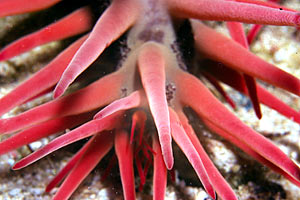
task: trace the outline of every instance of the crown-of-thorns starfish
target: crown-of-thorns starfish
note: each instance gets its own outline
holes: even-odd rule
[[[232,100],[227,96],[219,82],[223,82],[249,96],[253,104],[257,117],[261,118],[260,102],[272,108],[299,123],[300,114],[282,102],[257,84],[255,77],[300,96],[300,80],[259,58],[248,50],[248,46],[259,30],[261,26],[254,26],[247,38],[240,22],[298,27],[300,23],[300,16],[297,11],[283,7],[273,2],[264,2],[252,0],[113,0],[92,28],[92,13],[88,7],[82,7],[56,22],[38,31],[20,38],[0,51],[0,60],[4,61],[40,45],[90,31],[67,48],[45,67],[0,100],[0,115],[56,86],[53,93],[54,100],[29,110],[14,117],[0,120],[0,134],[19,132],[0,143],[0,154],[6,153],[21,146],[68,128],[78,127],[58,137],[45,146],[16,163],[13,169],[20,169],[60,148],[79,140],[92,136],[49,185],[46,190],[49,191],[65,178],[54,199],[67,199],[87,175],[113,146],[118,160],[125,199],[135,199],[134,171],[133,165],[134,159],[143,185],[145,176],[153,160],[153,199],[163,199],[166,186],[167,169],[173,169],[172,137],[182,150],[193,167],[208,194],[214,199],[218,196],[225,200],[233,200],[237,198],[232,189],[213,164],[201,145],[183,110],[184,106],[192,108],[210,129],[236,145],[257,160],[284,176],[294,184],[300,186],[300,168],[271,142],[244,124],[227,109],[205,86],[200,80],[185,69],[176,42],[175,24],[183,21],[179,19],[189,19],[194,37],[195,54],[193,58],[199,66],[201,74],[209,80],[234,107]],[[127,32],[126,44],[129,51],[123,57],[118,70],[71,94],[62,96],[70,84],[106,50],[108,46]],[[41,10],[60,3],[60,0],[33,0],[30,4],[22,0],[0,0],[0,17]],[[225,37],[198,20],[231,21],[227,23],[232,39]],[[135,130],[140,130],[139,136],[134,136]],[[153,118],[155,128],[151,126]],[[145,159],[140,158],[140,152]],[[102,110],[96,111],[105,106]]]

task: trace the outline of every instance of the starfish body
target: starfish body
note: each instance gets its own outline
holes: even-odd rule
[[[167,169],[172,169],[174,162],[172,146],[173,140],[180,147],[195,170],[209,196],[215,200],[216,194],[223,199],[232,200],[237,198],[230,186],[218,171],[209,158],[188,121],[183,109],[187,107],[192,108],[210,129],[236,145],[262,163],[279,173],[298,186],[300,185],[300,168],[271,142],[247,126],[231,113],[205,86],[196,76],[190,74],[178,50],[175,22],[181,23],[184,18],[189,19],[194,37],[195,57],[196,64],[202,63],[198,70],[212,82],[226,98],[226,94],[219,83],[221,81],[246,94],[250,97],[257,115],[261,118],[260,103],[261,102],[299,123],[300,114],[260,87],[254,79],[257,78],[300,96],[300,80],[259,58],[250,52],[245,34],[239,22],[288,26],[300,26],[299,12],[287,9],[282,10],[270,3],[264,4],[254,0],[245,2],[222,0],[113,0],[97,21],[90,33],[77,40],[42,70],[0,100],[0,110],[1,114],[31,99],[56,85],[53,94],[53,100],[13,117],[0,120],[0,133],[5,134],[20,131],[15,135],[0,143],[0,153],[2,154],[38,139],[68,128],[77,127],[55,139],[43,147],[16,163],[13,169],[20,169],[65,146],[85,138],[92,137],[86,143],[47,187],[48,192],[63,180],[63,182],[53,199],[67,199],[88,174],[113,147],[118,161],[125,199],[135,199],[134,170],[134,162],[141,180],[140,189],[144,185],[148,170],[153,160],[153,199],[163,199],[166,187]],[[24,37],[0,50],[0,59],[5,60],[41,44],[54,40],[85,32],[90,28],[91,11],[85,7],[40,31]],[[116,71],[73,93],[64,96],[65,89],[115,41],[126,33],[127,51],[120,61],[120,66]],[[16,0],[1,0],[0,9],[5,10],[7,15],[38,10],[53,5],[46,1],[42,1],[31,8],[25,7],[18,10],[20,2]],[[233,39],[225,37],[204,24],[199,20],[234,21],[227,24]],[[73,31],[60,29],[63,35],[55,28],[73,23]],[[41,36],[41,41],[37,44],[28,41]],[[222,69],[217,63],[222,63]],[[59,1],[50,1],[54,4]]]

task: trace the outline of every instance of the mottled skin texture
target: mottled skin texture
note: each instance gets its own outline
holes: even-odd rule
[[[125,0],[113,0],[106,10],[102,13],[91,32],[69,47],[41,71],[9,94],[0,100],[1,114],[56,85],[53,94],[53,100],[14,117],[0,120],[0,133],[4,134],[19,131],[16,135],[0,143],[0,150],[2,154],[40,138],[68,128],[78,127],[58,137],[42,148],[24,158],[14,165],[13,169],[20,169],[65,146],[91,136],[91,138],[47,187],[47,192],[64,180],[53,199],[68,199],[83,180],[97,164],[113,147],[118,161],[124,196],[125,199],[135,199],[134,164],[140,179],[140,190],[143,186],[148,170],[153,163],[153,199],[162,199],[166,189],[167,170],[173,169],[174,161],[172,144],[177,143],[194,169],[208,195],[215,200],[218,195],[222,199],[235,200],[237,196],[206,154],[188,121],[183,109],[190,106],[209,128],[236,145],[259,161],[282,175],[296,185],[300,186],[300,169],[292,160],[267,139],[247,126],[231,113],[207,88],[197,77],[189,73],[188,69],[202,62],[210,63],[208,70],[198,65],[200,71],[226,96],[218,82],[222,81],[248,95],[252,101],[258,118],[262,117],[258,103],[262,102],[299,123],[300,114],[287,106],[282,102],[256,85],[255,77],[300,96],[300,80],[279,69],[250,53],[243,28],[238,22],[278,25],[300,26],[299,13],[293,10],[279,9],[271,4],[261,4],[256,1],[245,3],[223,0]],[[68,86],[84,71],[115,41],[126,33],[126,50],[116,71],[69,95],[63,95]],[[195,52],[188,64],[193,66],[185,66],[177,42],[176,29],[187,18],[194,38],[193,45]],[[63,29],[64,37],[84,32],[91,27],[90,23],[91,11],[84,9],[85,13],[77,18],[66,18],[62,25],[73,23],[74,31]],[[27,41],[34,36],[29,35],[10,45],[0,51],[0,60],[4,61],[24,51],[14,47],[24,46],[27,50],[33,48]],[[223,36],[204,24],[199,20],[238,21],[227,25],[233,39]],[[18,0],[11,0],[12,5],[0,7],[4,11],[13,14],[15,9],[20,7]],[[39,45],[47,42],[52,30],[38,32],[34,37],[41,36]],[[45,1],[39,6],[31,8],[32,11],[52,6]],[[62,34],[54,29],[53,40]],[[218,70],[218,62],[222,63],[224,74]],[[47,70],[55,75],[49,79]],[[41,88],[35,83],[42,81]],[[24,7],[24,13],[31,9]],[[55,22],[52,28],[60,22]]]

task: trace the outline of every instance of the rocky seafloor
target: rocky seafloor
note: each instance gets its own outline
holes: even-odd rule
[[[277,200],[282,199],[295,200],[300,199],[300,189],[295,186],[279,175],[261,165],[226,141],[208,131],[196,119],[193,123],[207,151],[214,162],[231,185],[241,200]],[[22,157],[50,141],[54,137],[50,137],[21,148],[6,155],[0,156],[0,200],[21,199],[51,199],[57,188],[49,193],[44,192],[45,186],[66,163],[72,155],[72,148],[62,149],[24,169],[16,171],[10,170],[14,163]],[[288,155],[298,163],[300,163],[300,126],[266,107],[262,105],[263,118],[258,120],[250,106],[247,98],[227,88],[229,94],[237,104],[237,108],[234,113],[247,124],[270,139]],[[251,51],[268,61],[300,78],[300,32],[291,27],[282,27],[266,26],[251,47]],[[23,54],[6,62],[0,62],[0,96],[5,95],[18,84],[47,63],[63,46],[59,41],[39,47],[27,53]],[[198,179],[192,171],[186,169],[187,163],[182,161],[182,156],[175,146],[176,182],[169,181],[166,194],[166,199],[203,200],[209,198],[199,184]],[[118,177],[101,182],[101,167],[97,167],[74,193],[71,199],[122,199],[122,190]],[[7,37],[7,33],[16,26],[20,26],[24,20],[28,19],[29,15],[22,15],[0,19],[0,41]],[[268,89],[294,108],[300,110],[300,98],[266,84],[261,83]],[[26,104],[13,110],[3,117],[9,117],[50,99],[52,95],[48,96]],[[138,199],[151,199],[151,178],[148,178],[145,189],[137,194]],[[287,6],[300,10],[299,1],[285,1]],[[224,25],[218,23],[217,29],[224,32]],[[7,136],[0,136],[1,141]]]

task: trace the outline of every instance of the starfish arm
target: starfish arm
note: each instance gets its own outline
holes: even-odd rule
[[[134,140],[134,134],[137,124],[139,127],[139,131],[138,135],[139,135],[138,141],[138,145],[140,146],[142,145],[143,137],[145,130],[145,126],[147,118],[147,114],[143,111],[141,110],[137,110],[132,114],[132,118],[130,138],[130,143],[132,144]]]
[[[53,200],[57,200],[68,199],[76,189],[79,185],[96,166],[101,160],[109,151],[112,147],[113,143],[113,134],[109,132],[105,132],[97,134],[91,140],[93,141],[88,143],[88,148],[83,154],[72,170],[66,178],[61,186],[53,198]]]
[[[42,29],[38,31],[25,36],[14,42],[10,44],[6,47],[0,51],[0,61],[7,60],[24,52],[28,51],[33,48],[47,43],[53,41],[64,39],[68,37],[76,35],[87,31],[91,28],[92,24],[92,19],[90,11],[87,7],[85,7],[75,11],[69,15],[58,21],[53,23]]]
[[[222,0],[197,0],[199,1],[189,0],[184,1],[178,0],[168,0],[168,6],[171,12],[176,16],[186,18],[194,18],[202,20],[227,21],[234,21],[246,23],[261,24],[279,25],[298,26],[300,25],[300,17],[298,13],[291,11],[286,11],[268,7],[253,4],[245,3],[241,3],[232,1]]]
[[[146,176],[145,176],[143,168],[141,159],[137,153],[136,152],[134,158],[136,167],[138,174],[138,175],[140,179],[139,191],[142,191],[144,185],[146,181]]]
[[[118,111],[122,110],[126,110],[138,107],[145,103],[146,101],[144,92],[141,90],[139,90],[134,92],[128,96],[121,99],[119,99],[113,102],[107,106],[97,113],[94,117],[94,119],[100,119],[112,114]]]
[[[295,12],[300,12],[298,11],[297,10],[285,7],[284,6],[277,3],[271,0],[266,1],[256,0],[230,0],[228,1],[233,1],[237,2],[253,4],[261,6],[263,6],[271,8],[276,8],[280,10],[283,10]]]
[[[165,196],[166,187],[167,183],[167,170],[164,162],[162,153],[160,147],[159,141],[157,137],[155,136],[153,136],[153,149],[155,152],[154,156],[153,177],[153,200],[163,200]]]
[[[63,180],[69,173],[80,160],[85,153],[89,148],[90,147],[92,142],[96,142],[94,140],[96,136],[92,136],[94,137],[91,139],[74,155],[63,168],[63,169],[59,171],[59,172],[50,182],[47,186],[45,190],[47,192],[49,192]]]
[[[155,124],[157,129],[164,159],[168,169],[171,169],[174,163],[171,143],[172,143],[168,106],[166,95],[165,84],[165,61],[160,47],[154,43],[148,43],[142,47],[141,51],[138,58],[138,65],[142,83],[144,89],[148,100],[151,113],[154,119]]]
[[[27,166],[45,156],[65,146],[90,136],[105,130],[111,130],[117,122],[116,121],[119,115],[118,114],[99,120],[94,120],[90,121],[75,129],[55,139],[40,149],[22,159],[14,165],[13,169],[15,170],[23,168]]]
[[[276,3],[276,0],[275,2],[271,0],[267,1],[255,0],[231,0],[233,1],[247,3],[254,4],[262,6],[270,7],[271,8],[276,8],[282,10],[297,12],[299,11],[293,9],[287,8],[281,5]],[[259,24],[254,24],[250,30],[249,31],[247,37],[248,44],[251,44],[263,26]]]
[[[215,193],[215,192],[212,185],[211,186],[211,181],[204,166],[203,162],[195,148],[190,139],[185,132],[179,120],[177,115],[173,109],[169,107],[170,111],[170,117],[171,121],[172,135],[175,141],[182,150],[193,167],[202,183],[207,193],[214,199],[216,198]]]
[[[224,98],[230,106],[234,109],[236,108],[236,106],[234,102],[226,92],[223,88],[221,84],[210,74],[206,72],[204,72],[204,71],[200,73],[213,85],[216,89]]]
[[[249,96],[253,106],[255,112],[258,119],[261,119],[262,115],[259,102],[258,95],[257,96],[256,82],[254,78],[253,77],[246,74],[243,74],[244,79],[245,81]],[[249,49],[248,42],[242,24],[238,22],[227,22],[227,26],[229,30],[231,36],[235,41],[239,43],[247,49]]]
[[[243,77],[245,81],[247,88],[248,94],[252,103],[255,113],[258,119],[260,119],[262,118],[262,114],[260,106],[260,104],[257,92],[257,85],[255,79],[253,77],[246,74],[243,74]]]
[[[273,109],[290,119],[300,124],[300,113],[295,110],[275,96],[262,87],[260,86],[258,86],[258,95],[261,100],[262,103]]]
[[[183,103],[191,107],[204,119],[209,121],[219,128],[224,130],[229,133],[233,136],[246,143],[253,149],[263,157],[279,167],[291,176],[295,178],[296,180],[300,180],[300,170],[298,166],[286,155],[270,141],[265,138],[261,135],[250,128],[243,123],[229,111],[224,107],[222,103],[218,101],[204,85],[198,80],[195,77],[184,72],[178,73],[177,81],[180,81],[181,85],[184,85],[184,88],[180,88],[180,84],[177,85],[180,97]]]
[[[55,85],[58,82],[59,78],[65,69],[71,59],[80,46],[86,38],[88,36],[85,36],[75,42],[61,53],[52,61],[46,66],[12,91],[8,94],[0,99],[0,116],[16,106],[20,105],[24,103],[39,94]]]
[[[0,17],[3,17],[13,15],[21,14],[25,13],[30,12],[41,10],[52,6],[61,1],[62,0],[31,0],[30,4],[26,1],[22,0],[0,0]]]
[[[87,67],[95,61],[98,57],[110,44],[121,36],[129,27],[133,25],[137,18],[139,13],[138,11],[139,5],[136,0],[114,0],[111,5],[102,15],[97,22],[89,36],[87,40],[83,44],[77,52],[66,69],[61,78],[55,89],[54,94],[54,98],[61,96],[69,85],[75,80],[77,76],[83,72]]]
[[[238,199],[233,190],[230,186],[222,176],[209,157],[206,153],[199,140],[194,132],[185,115],[182,111],[178,111],[178,116],[188,137],[189,137],[191,141],[199,155],[207,171],[212,184],[216,191],[219,197],[224,200],[238,200]]]
[[[219,128],[212,123],[207,120],[203,120],[204,123],[213,131],[229,141],[241,149],[246,153],[251,156],[259,162],[264,165],[265,165],[276,172],[282,175],[289,180],[294,184],[298,186],[300,186],[300,181],[296,179],[294,177],[287,173],[278,166],[275,164],[266,159],[250,147],[245,143],[237,138],[234,137],[230,134],[223,130]]]
[[[38,140],[53,134],[57,133],[66,129],[74,127],[82,123],[88,121],[86,120],[91,119],[93,113],[86,113],[78,115],[64,117],[47,121],[37,125],[35,125],[25,130],[20,132],[1,142],[0,143],[0,155],[1,155],[18,148],[22,146]]]
[[[247,40],[250,45],[254,40],[262,28],[264,26],[260,25],[255,24],[255,25],[252,26],[247,35]]]
[[[59,117],[78,114],[90,111],[106,105],[111,102],[120,97],[121,93],[120,89],[123,82],[123,75],[117,72],[104,77],[90,85],[80,90],[69,95],[63,97],[59,99],[56,99],[47,103],[34,108],[14,117],[5,119],[0,119],[0,134],[8,133],[25,128],[31,125]]]
[[[241,73],[224,65],[221,63],[215,61],[209,60],[205,60],[201,62],[199,62],[199,69],[202,71],[199,73],[208,73],[215,78],[220,81],[241,92],[248,95],[248,91],[246,87],[245,81]]]
[[[118,130],[115,135],[115,150],[117,155],[121,177],[123,191],[125,200],[134,200],[136,195],[135,192],[134,176],[133,163],[133,150],[129,140],[129,135],[128,133],[124,131]]]
[[[244,31],[243,24],[238,22],[227,22],[226,25],[229,31],[231,38],[243,46],[247,49],[249,49],[249,48],[246,36]]]
[[[250,52],[242,46],[236,42],[231,40],[223,35],[208,27],[200,22],[196,22],[193,19],[192,24],[195,35],[196,46],[199,52],[203,53],[210,58],[217,61],[222,63],[228,67],[232,68],[238,71],[246,74],[260,79],[276,86],[280,87],[297,95],[300,95],[300,81],[295,77],[278,68],[273,65],[268,63]]]
[[[210,63],[207,64],[205,68],[205,72],[210,73],[217,79],[230,86],[240,92],[246,94],[244,95],[248,95],[243,78],[240,73],[237,72],[225,66],[221,66],[214,62]],[[257,85],[257,91],[258,97],[263,104],[275,110],[281,114],[294,121],[298,123],[300,123],[300,113],[295,110],[273,95],[261,86]]]

